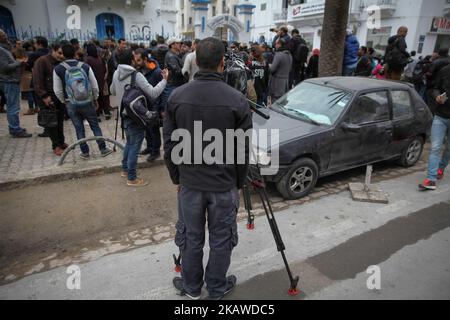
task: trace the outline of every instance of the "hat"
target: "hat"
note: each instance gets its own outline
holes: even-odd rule
[[[181,43],[182,41],[181,39],[174,37],[170,38],[169,39],[167,42],[167,45],[170,46],[175,43]]]

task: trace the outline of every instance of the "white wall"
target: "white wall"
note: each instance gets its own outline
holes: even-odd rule
[[[31,1],[17,0],[15,5],[12,5],[10,1],[6,0],[0,0],[0,5],[5,7],[11,11],[15,22],[16,32],[21,33],[21,29],[25,30],[29,29],[30,25],[31,25],[33,29],[46,31],[50,27],[49,22],[48,13],[46,4],[46,0],[35,0]],[[33,3],[32,9],[30,11],[30,3]]]
[[[9,1],[5,0],[0,0],[0,4],[10,9],[13,14],[17,32],[21,29],[21,25],[25,29],[31,25],[35,31],[39,28],[46,31],[49,29],[54,33],[57,28],[58,32],[63,32],[66,26],[68,16],[66,12],[67,7],[72,4],[80,6],[81,10],[81,24],[82,28],[81,32],[84,34],[88,32],[96,34],[96,23],[95,18],[102,13],[113,13],[121,16],[124,20],[124,24],[125,34],[129,35],[131,26],[136,23],[142,26],[147,24],[151,27],[152,36],[156,33],[161,34],[163,25],[165,36],[172,36],[176,31],[176,17],[174,13],[162,12],[158,18],[156,10],[159,6],[159,0],[149,0],[144,11],[141,10],[139,2],[132,0],[132,6],[128,9],[125,8],[125,0],[95,0],[92,10],[87,7],[88,0],[36,0],[32,1],[22,0],[16,0],[16,5],[11,5]],[[30,3],[35,4],[30,11]]]
[[[252,37],[253,41],[258,41],[260,36],[260,35],[264,35],[268,44],[271,40],[276,35],[269,30],[275,26],[273,16],[274,12],[281,10],[282,6],[282,0],[252,0],[252,2],[256,7],[254,11],[253,20],[253,26]],[[261,4],[266,3],[266,10],[261,12]]]

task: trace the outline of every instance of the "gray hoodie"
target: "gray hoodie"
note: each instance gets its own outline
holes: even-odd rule
[[[110,88],[110,91],[112,95],[117,97],[120,104],[122,101],[125,89],[125,86],[131,83],[131,75],[137,70],[129,65],[119,65],[118,68],[114,74],[112,84]],[[144,93],[149,101],[156,100],[163,92],[167,84],[167,81],[163,79],[156,87],[153,87],[146,79],[142,74],[138,72],[136,78],[136,86],[140,88]]]

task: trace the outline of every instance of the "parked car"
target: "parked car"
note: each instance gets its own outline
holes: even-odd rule
[[[297,199],[308,195],[314,188],[319,178],[350,169],[390,159],[396,159],[402,166],[409,167],[414,166],[420,158],[432,123],[432,115],[427,106],[411,85],[399,82],[353,77],[334,77],[307,80],[274,103],[269,111],[270,119],[266,120],[258,116],[254,117],[254,129],[279,129],[279,144],[269,146],[260,163],[263,168],[268,168],[273,156],[278,152],[279,156],[278,171],[269,174],[265,177],[266,181],[275,183],[278,190],[285,199]]]

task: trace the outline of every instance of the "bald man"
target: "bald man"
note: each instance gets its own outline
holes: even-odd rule
[[[388,44],[385,55],[385,59],[387,64],[387,79],[396,80],[400,80],[402,75],[410,57],[410,55],[407,51],[407,45],[405,39],[408,33],[408,27],[403,26],[398,29],[397,35],[390,37],[388,41]]]

